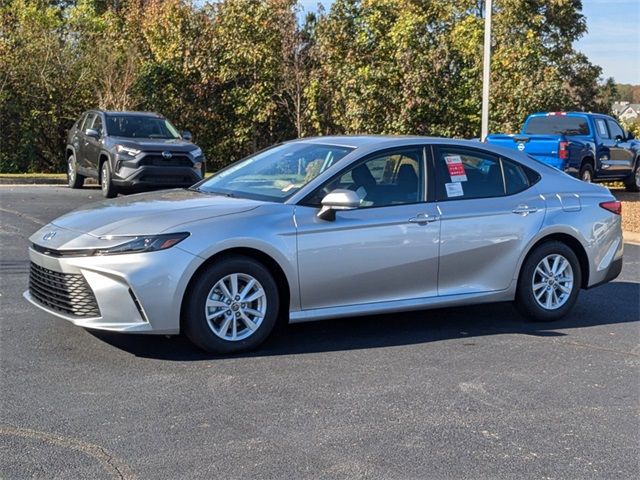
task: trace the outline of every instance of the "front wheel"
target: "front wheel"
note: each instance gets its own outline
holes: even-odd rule
[[[112,198],[116,197],[118,193],[117,188],[113,183],[112,178],[111,166],[108,160],[105,160],[101,167],[101,188],[104,198]]]
[[[68,167],[67,172],[68,182],[68,186],[73,189],[77,189],[82,188],[85,178],[83,175],[78,174],[77,169],[77,163],[74,155],[70,155],[68,158]]]
[[[264,342],[274,328],[278,316],[279,304],[278,288],[270,272],[260,263],[250,258],[237,256],[218,261],[196,279],[188,295],[183,312],[183,325],[186,336],[201,349],[214,354],[226,354],[252,350]]]
[[[526,259],[519,276],[515,304],[519,311],[531,320],[544,322],[557,320],[567,314],[576,302],[581,284],[581,272],[578,260],[572,249],[562,242],[554,241],[549,241],[535,248]]]
[[[640,158],[637,158],[635,164],[635,166],[632,173],[629,178],[625,179],[625,187],[628,192],[640,192]]]

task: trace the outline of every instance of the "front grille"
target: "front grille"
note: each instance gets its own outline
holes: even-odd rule
[[[156,166],[179,167],[193,167],[193,163],[189,157],[182,155],[174,155],[170,158],[166,159],[160,155],[147,155],[139,161],[138,165],[143,166]]]
[[[42,267],[32,262],[30,266],[29,290],[33,299],[47,307],[60,312],[78,317],[98,317],[100,313],[95,296],[82,274],[71,274],[53,271]]]

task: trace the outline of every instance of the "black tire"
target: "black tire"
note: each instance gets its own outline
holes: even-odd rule
[[[636,159],[634,168],[631,175],[624,181],[626,191],[631,192],[640,192],[640,157]]]
[[[580,171],[579,176],[580,180],[584,181],[588,183],[592,183],[593,181],[593,177],[594,173],[592,165],[589,163],[584,163],[581,168]]]
[[[269,270],[260,263],[250,258],[241,256],[232,256],[216,262],[209,268],[197,277],[192,284],[186,297],[182,315],[182,325],[184,333],[198,347],[210,353],[217,354],[229,354],[247,351],[254,349],[264,342],[272,331],[277,321],[279,309],[279,298],[277,285]],[[239,340],[226,340],[217,335],[210,326],[205,314],[205,307],[209,294],[217,283],[222,279],[235,273],[247,275],[258,281],[265,295],[266,301],[266,311],[263,319],[255,331],[246,338]],[[234,319],[231,312],[231,321],[241,322]],[[222,323],[226,317],[218,320]],[[244,328],[243,323],[237,324]]]
[[[118,195],[118,191],[117,187],[113,184],[112,177],[112,173],[110,164],[108,160],[107,160],[102,163],[101,168],[101,173],[100,178],[102,193],[105,198],[113,198]]]
[[[73,154],[68,157],[67,164],[67,174],[68,184],[69,188],[76,189],[82,188],[84,184],[85,176],[81,175],[77,173],[77,165],[76,160]]]
[[[572,308],[576,301],[582,283],[582,274],[577,256],[571,248],[559,241],[548,241],[535,248],[527,257],[521,269],[518,281],[515,305],[521,314],[533,321],[544,322],[555,321],[566,315]],[[573,273],[573,282],[570,294],[562,306],[554,309],[548,309],[539,304],[535,297],[534,290],[534,273],[539,263],[548,256],[553,254],[563,256],[569,263]]]

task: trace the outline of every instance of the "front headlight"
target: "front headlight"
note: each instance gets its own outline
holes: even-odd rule
[[[201,148],[195,148],[197,149],[193,150],[190,152],[193,157],[196,158],[203,155]]]
[[[135,156],[139,154],[141,150],[121,145],[117,145],[116,148],[118,153],[122,153],[127,154],[131,156]]]
[[[185,231],[180,233],[173,233],[147,236],[127,237],[115,237],[113,236],[99,237],[103,240],[112,241],[120,239],[125,241],[109,247],[101,248],[97,248],[92,251],[91,255],[105,255],[148,252],[164,250],[174,246],[189,236],[190,234]]]

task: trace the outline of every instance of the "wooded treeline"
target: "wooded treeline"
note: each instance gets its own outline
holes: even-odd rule
[[[214,2],[175,0],[0,0],[0,171],[63,171],[65,133],[82,111],[91,108],[150,110],[165,114],[179,129],[190,130],[208,157],[211,170],[275,142],[300,136],[333,134],[382,133],[470,137],[479,137],[484,0],[336,0],[329,9],[305,15],[294,0],[226,0]],[[494,2],[494,15],[490,131],[516,131],[527,114],[540,110],[576,110],[608,111],[616,92],[613,80],[598,85],[601,69],[573,49],[573,42],[587,31],[580,0],[501,0]]]

